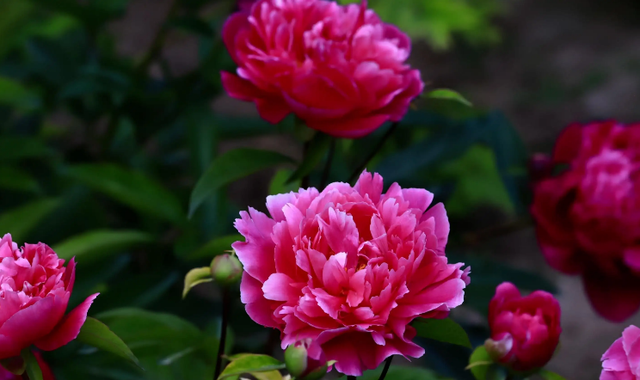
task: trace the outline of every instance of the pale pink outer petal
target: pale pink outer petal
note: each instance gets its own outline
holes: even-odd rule
[[[90,296],[63,318],[50,334],[37,340],[34,344],[39,348],[45,351],[51,351],[67,344],[78,336],[81,328],[84,324],[86,320],[88,311],[91,305],[99,293],[97,293]]]
[[[273,319],[273,311],[275,308],[270,301],[266,300],[262,291],[262,283],[252,277],[245,271],[243,275],[240,288],[241,294],[241,301],[245,306],[246,312],[255,322],[267,327],[279,328],[281,326]]]
[[[640,376],[640,328],[632,325],[623,330],[622,339],[624,351],[626,355],[629,367],[631,368],[631,372],[636,376]]]

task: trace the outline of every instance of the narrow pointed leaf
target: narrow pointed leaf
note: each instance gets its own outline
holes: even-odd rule
[[[94,318],[87,317],[86,321],[82,328],[77,338],[77,340],[83,343],[114,354],[128,360],[138,366],[140,366],[139,361],[126,344],[113,332],[105,324]]]
[[[0,213],[0,235],[11,232],[13,241],[20,242],[24,241],[30,231],[35,227],[50,213],[59,205],[59,199],[42,199]]]
[[[113,254],[117,254],[126,249],[138,244],[152,241],[152,237],[145,233],[137,231],[124,231],[94,230],[70,238],[55,246],[54,249],[60,258],[68,260],[74,257],[81,258],[82,262],[92,261]]]
[[[471,107],[473,104],[457,92],[449,89],[437,89],[428,93],[426,97],[430,98],[446,100],[451,100],[456,101],[464,105]]]
[[[179,225],[185,223],[184,212],[179,200],[176,196],[154,180],[139,172],[134,171],[112,164],[84,164],[71,167],[66,174],[91,188],[107,195],[115,200],[143,213],[169,221]]]
[[[189,217],[191,217],[201,204],[219,188],[243,177],[263,169],[275,166],[280,164],[294,162],[291,158],[276,152],[270,151],[246,148],[239,148],[228,152],[214,159],[205,173],[198,181],[191,195],[191,199],[189,209]]]
[[[418,319],[413,323],[413,327],[416,328],[418,336],[443,342],[462,346],[470,348],[472,347],[467,334],[462,327],[450,318],[444,319]]]
[[[236,355],[231,363],[223,371],[218,378],[218,380],[226,379],[231,380],[237,380],[239,375],[243,373],[255,373],[276,371],[280,369],[284,369],[285,365],[276,359],[268,355],[252,354],[245,354],[243,355]]]
[[[183,293],[182,295],[184,299],[189,291],[194,287],[202,283],[209,282],[213,280],[211,276],[211,269],[208,267],[203,267],[199,268],[195,268],[189,271],[185,277],[184,284]]]

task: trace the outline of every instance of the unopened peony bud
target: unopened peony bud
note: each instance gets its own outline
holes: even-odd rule
[[[304,344],[295,343],[291,345],[286,349],[284,354],[285,362],[287,369],[292,376],[297,377],[301,376],[305,372],[307,368],[308,362],[308,353],[306,348]]]
[[[292,376],[299,380],[318,380],[325,376],[327,372],[328,366],[323,354],[319,350],[315,350],[318,358],[314,358],[309,352],[309,348],[312,343],[310,340],[301,340],[287,347],[284,356],[287,369]]]
[[[242,266],[240,262],[236,257],[229,254],[223,254],[215,257],[211,264],[211,274],[215,282],[223,286],[234,284],[240,280],[243,272]]]

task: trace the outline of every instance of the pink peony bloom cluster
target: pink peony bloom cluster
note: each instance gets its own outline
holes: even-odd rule
[[[603,362],[603,369],[600,376],[600,380],[635,380],[640,379],[640,328],[632,325],[624,330],[621,338],[617,339],[612,345],[604,354],[602,358]]]
[[[59,258],[52,249],[43,243],[27,244],[20,250],[12,240],[8,233],[0,241],[0,359],[18,356],[23,349],[33,345],[45,351],[53,350],[65,345],[76,338],[85,321],[89,307],[98,294],[91,295],[81,304],[65,316],[75,277],[75,263],[73,258],[67,267],[63,267],[65,260]]]
[[[355,138],[369,134],[388,120],[399,121],[407,111],[410,101],[422,92],[424,86],[418,70],[412,70],[406,62],[411,48],[409,37],[393,25],[383,23],[373,11],[366,9],[366,2],[342,6],[332,1],[320,0],[258,0],[250,9],[236,13],[227,20],[223,32],[224,41],[231,56],[238,65],[237,74],[222,72],[222,83],[229,95],[235,98],[254,102],[261,116],[270,123],[276,123],[292,112],[304,121],[308,127],[339,137]]]
[[[469,269],[462,270],[463,263],[449,264],[444,251],[448,239],[449,223],[444,207],[441,203],[429,208],[434,195],[423,189],[402,189],[396,182],[383,194],[383,177],[364,172],[354,187],[346,183],[332,183],[321,192],[313,188],[267,197],[269,216],[250,208],[234,224],[247,241],[234,243],[233,247],[245,269],[241,285],[241,298],[250,317],[257,323],[281,330],[283,349],[301,339],[311,339],[321,349],[327,360],[336,360],[335,368],[344,374],[358,376],[366,369],[374,369],[388,357],[395,354],[411,357],[421,357],[425,350],[411,341],[417,333],[409,324],[416,318],[441,318],[463,302],[465,286],[469,283]]]
[[[528,371],[543,367],[550,360],[556,349],[562,329],[560,323],[561,309],[559,303],[550,293],[543,291],[537,291],[523,297],[512,283],[506,282],[498,286],[489,307],[489,321],[491,332],[491,337],[485,345],[490,353],[496,360],[517,371]]]
[[[640,306],[640,124],[624,125],[613,121],[571,125],[558,138],[553,155],[548,165],[552,165],[562,172],[555,176],[549,176],[536,184],[532,212],[537,224],[538,241],[549,264],[564,273],[581,275],[588,296],[595,310],[610,321],[622,321],[632,315]]]

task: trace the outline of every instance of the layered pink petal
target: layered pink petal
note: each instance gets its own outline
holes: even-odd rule
[[[64,316],[62,320],[58,324],[50,334],[41,338],[34,342],[35,345],[42,350],[47,351],[51,351],[67,344],[78,336],[81,328],[84,324],[86,320],[88,311],[91,305],[99,293],[97,293],[90,296],[68,314]]]

